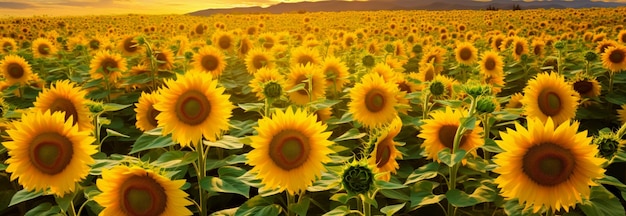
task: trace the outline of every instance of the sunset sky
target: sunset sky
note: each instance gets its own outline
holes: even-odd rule
[[[87,15],[92,14],[96,15],[107,14],[126,14],[130,13],[141,14],[182,14],[204,9],[213,8],[228,8],[237,7],[260,6],[264,7],[283,2],[298,2],[304,0],[173,0],[74,0],[0,0],[0,17],[15,16],[22,16],[45,15],[55,16],[68,15]],[[603,1],[622,2],[626,2],[626,0],[605,0]],[[491,1],[489,0],[474,0],[477,1]],[[320,0],[307,0],[310,1],[322,1]],[[527,2],[533,0],[523,0]],[[376,0],[380,2],[385,0]]]

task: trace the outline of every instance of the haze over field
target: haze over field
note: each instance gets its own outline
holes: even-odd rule
[[[514,4],[519,4],[528,8],[544,7],[549,8],[560,8],[571,7],[575,8],[586,7],[610,7],[626,5],[626,0],[513,0],[425,0],[421,1],[407,0],[360,0],[354,1],[332,0],[257,0],[229,1],[213,0],[206,1],[184,0],[171,1],[167,0],[26,0],[0,0],[0,16],[22,16],[45,15],[55,16],[74,15],[101,15],[134,13],[135,14],[185,14],[210,9],[222,9],[217,11],[228,12],[232,10],[223,10],[234,8],[249,8],[247,9],[236,9],[235,12],[270,12],[277,13],[307,8],[311,11],[363,10],[384,9],[388,10],[395,9],[483,9],[485,5],[493,4],[504,7]],[[305,6],[284,3],[300,3],[303,2],[317,2]],[[277,10],[275,5],[280,5]]]

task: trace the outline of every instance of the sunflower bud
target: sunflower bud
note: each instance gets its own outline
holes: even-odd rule
[[[431,94],[436,97],[439,96],[443,95],[445,92],[445,85],[441,81],[435,80],[430,83],[429,88]]]
[[[478,98],[478,96],[490,94],[490,88],[487,86],[480,85],[476,84],[466,84],[468,85],[464,85],[464,91],[469,95],[474,98]]]
[[[556,49],[561,50],[565,48],[566,44],[566,42],[564,41],[559,41],[555,43],[554,46]]]
[[[412,52],[416,54],[418,54],[422,52],[422,46],[418,44],[414,45],[412,48]]]
[[[367,165],[353,162],[345,169],[342,175],[342,184],[346,191],[351,194],[363,194],[368,192],[373,186],[374,180],[374,176],[372,170]]]
[[[276,98],[280,97],[282,94],[282,87],[279,83],[273,82],[269,82],[265,84],[263,91],[265,97],[273,99]]]
[[[93,103],[88,103],[88,106],[91,113],[100,113],[104,111],[104,105],[102,103],[96,102],[91,102]]]
[[[369,55],[362,57],[362,63],[367,67],[373,67],[375,63],[375,60],[373,56]]]
[[[585,53],[584,57],[586,61],[591,62],[597,60],[598,56],[595,52],[591,51],[589,51]]]
[[[184,56],[186,60],[190,60],[192,59],[194,54],[192,53],[194,52],[190,52],[188,51],[184,53]]]
[[[611,159],[616,153],[619,149],[620,144],[622,141],[617,135],[612,132],[607,133],[603,133],[601,132],[599,136],[595,138],[594,137],[593,143],[597,145],[598,147],[600,156],[601,156],[607,159]]]
[[[393,53],[394,52],[394,48],[392,44],[386,44],[384,48],[385,51],[389,53]]]
[[[479,113],[491,113],[495,111],[496,107],[496,105],[493,100],[493,97],[489,96],[490,97],[483,97],[478,100],[476,106],[476,111]]]

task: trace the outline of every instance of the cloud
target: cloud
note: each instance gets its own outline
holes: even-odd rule
[[[0,2],[0,9],[25,9],[36,8],[36,6],[32,4],[20,2]]]

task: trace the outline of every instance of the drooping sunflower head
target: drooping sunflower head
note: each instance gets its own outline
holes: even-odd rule
[[[275,66],[275,59],[273,55],[263,49],[259,48],[255,48],[248,52],[247,56],[246,54],[245,62],[248,73],[253,74],[254,74],[260,69],[264,67],[268,68],[269,69],[273,69]]]
[[[290,67],[290,72],[287,78],[286,85],[286,90],[292,89],[300,84],[304,84],[303,89],[297,90],[292,92],[288,94],[290,100],[296,104],[301,105],[305,105],[311,101],[308,100],[314,101],[318,99],[323,98],[325,95],[326,82],[323,74],[319,67],[309,64],[304,65],[298,65]]]
[[[401,119],[397,116],[389,125],[387,128],[383,129],[380,135],[376,138],[377,140],[371,153],[367,154],[371,156],[368,159],[369,165],[373,167],[373,171],[377,174],[377,178],[385,181],[389,181],[392,173],[395,174],[399,166],[397,159],[402,159],[402,154],[396,148],[396,146],[400,145],[399,143],[394,141],[394,139],[399,133],[402,127]]]
[[[575,117],[578,104],[579,96],[572,86],[565,81],[563,76],[556,73],[541,73],[536,76],[536,78],[530,80],[524,90],[524,98],[520,101],[524,106],[524,112],[529,118],[537,117],[544,121],[546,121],[548,117],[551,117],[555,123],[559,124],[574,117]]]
[[[171,133],[174,141],[179,143],[184,147],[191,144],[195,145],[200,144],[203,138],[214,142],[223,132],[229,129],[228,121],[232,115],[232,110],[234,107],[229,100],[230,95],[224,93],[225,89],[217,86],[218,81],[213,79],[211,74],[198,71],[189,71],[183,75],[178,74],[176,80],[171,79],[165,81],[166,88],[161,89],[154,108],[160,112],[156,117],[158,126],[163,128],[163,135]]]
[[[290,64],[291,66],[304,65],[310,64],[312,65],[316,65],[320,63],[320,57],[318,52],[314,49],[309,48],[302,46],[292,49],[291,53]]]
[[[87,106],[88,101],[86,97],[87,92],[68,80],[64,80],[62,81],[57,81],[50,86],[50,88],[46,88],[38,95],[34,104],[34,108],[42,112],[50,110],[52,112],[64,112],[65,120],[72,119],[73,125],[78,125],[80,131],[87,130],[91,131],[93,129],[92,120],[92,115]]]
[[[32,52],[34,57],[37,58],[51,57],[55,55],[57,51],[56,47],[52,42],[45,38],[38,38],[32,42]]]
[[[488,74],[503,74],[503,68],[504,64],[502,58],[499,56],[497,52],[493,51],[486,51],[482,56],[480,64],[480,72],[485,75]]]
[[[331,132],[324,132],[327,126],[317,121],[316,116],[299,109],[293,110],[290,106],[285,112],[278,110],[271,117],[267,116],[260,120],[255,128],[259,134],[251,137],[251,145],[254,149],[247,154],[247,164],[254,167],[250,170],[258,177],[267,189],[287,190],[291,194],[301,193],[317,179],[325,169],[324,164],[331,161],[329,155],[333,151],[328,147],[334,143],[328,140]]]
[[[111,168],[102,170],[102,178],[96,180],[96,186],[103,192],[94,197],[95,201],[104,208],[100,214],[103,215],[192,215],[192,212],[188,210],[185,206],[194,204],[187,199],[188,194],[180,188],[185,184],[185,180],[173,180],[153,170],[135,166],[118,165]]]
[[[217,76],[221,75],[227,64],[225,60],[225,56],[221,51],[214,47],[207,46],[200,49],[193,57],[193,61],[194,69],[200,71],[211,73],[213,76]]]
[[[136,113],[136,127],[142,131],[148,131],[158,127],[158,123],[155,117],[161,112],[154,108],[154,104],[156,104],[158,97],[157,92],[148,93],[142,92],[142,93],[138,100],[138,103],[135,104],[136,108],[134,109]]]
[[[463,42],[458,44],[454,51],[455,51],[455,58],[457,62],[462,64],[469,65],[473,64],[476,60],[478,55],[478,51],[477,50],[472,43],[467,42]]]
[[[283,75],[278,72],[278,70],[266,68],[265,67],[258,70],[254,75],[254,79],[251,80],[249,86],[253,89],[250,91],[254,92],[259,100],[263,100],[267,97],[268,98],[278,98],[283,95],[285,86],[285,80]]]
[[[564,121],[561,125],[555,124],[550,117],[545,121],[538,118],[528,118],[528,129],[515,122],[515,130],[507,128],[507,132],[500,132],[501,139],[495,142],[505,151],[495,156],[494,163],[499,166],[493,171],[501,175],[495,180],[504,197],[510,199],[517,198],[521,204],[525,204],[526,209],[532,208],[533,212],[537,212],[543,207],[548,207],[550,212],[560,211],[563,207],[566,211],[590,196],[590,185],[596,185],[593,180],[603,177],[605,170],[600,166],[607,161],[601,158],[597,158],[598,148],[591,144],[592,138],[587,136],[587,131],[578,132],[579,122]]]
[[[424,149],[428,159],[432,159],[439,162],[438,153],[445,148],[453,149],[455,136],[461,121],[465,114],[464,110],[453,109],[447,106],[445,110],[437,110],[431,113],[431,119],[422,120],[426,123],[422,125],[421,131],[418,137],[424,139],[422,146]],[[458,147],[476,156],[475,148],[484,144],[483,138],[481,137],[482,129],[477,121],[474,129],[465,131],[460,140]]]
[[[94,79],[98,79],[105,78],[108,82],[115,83],[121,77],[123,72],[126,72],[127,68],[127,64],[126,59],[119,54],[115,53],[111,53],[108,51],[101,51],[91,60],[90,65],[90,76]]]
[[[612,72],[619,72],[623,70],[626,70],[626,46],[622,45],[620,45],[616,46],[610,47],[606,49],[605,53],[602,54],[602,63],[604,67]]]
[[[395,107],[398,102],[395,96],[400,92],[395,83],[389,82],[385,82],[381,76],[375,73],[370,73],[362,77],[361,81],[355,85],[350,92],[349,112],[353,114],[354,119],[368,128],[376,128],[389,123],[397,116],[397,111]]]
[[[233,33],[225,31],[218,31],[213,34],[212,39],[212,44],[216,47],[223,51],[229,51],[233,49],[234,45],[234,41],[235,41]]]
[[[33,73],[30,65],[25,59],[20,56],[16,55],[6,55],[0,63],[0,72],[5,79],[8,85],[12,85],[16,83],[27,84]]]
[[[59,196],[75,191],[75,185],[89,174],[89,166],[95,162],[91,156],[97,152],[95,145],[90,145],[96,140],[90,135],[90,131],[82,130],[72,123],[72,117],[66,120],[64,112],[38,111],[23,114],[21,121],[13,123],[12,128],[6,131],[12,140],[1,143],[7,148],[10,158],[5,161],[9,164],[5,171],[11,173],[11,181],[19,178],[18,182],[27,190],[44,191],[49,188],[52,194]]]
[[[0,38],[0,53],[4,54],[8,54],[16,52],[18,47],[16,41],[12,38],[6,37],[2,37],[4,38]]]

